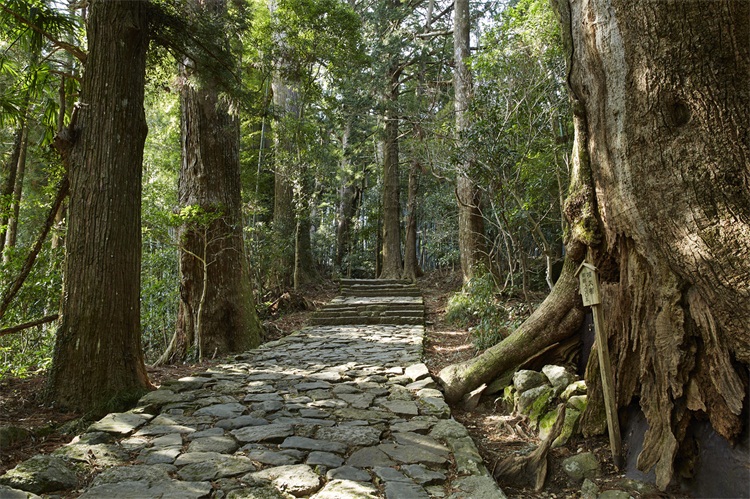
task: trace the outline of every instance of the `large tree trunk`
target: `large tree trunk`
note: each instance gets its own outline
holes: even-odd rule
[[[52,366],[48,380],[48,396],[57,406],[81,411],[119,409],[115,405],[136,401],[150,386],[145,369],[140,340],[140,257],[141,235],[140,214],[142,153],[147,130],[143,106],[146,53],[148,42],[149,4],[144,1],[95,0],[91,4],[88,32],[89,54],[83,81],[79,140],[73,145],[71,161],[71,196],[62,320],[57,335]]]
[[[396,279],[401,277],[402,270],[400,210],[400,179],[399,156],[399,117],[397,107],[399,95],[399,72],[398,65],[394,63],[389,70],[388,88],[385,97],[385,126],[383,156],[383,180],[382,221],[382,267],[378,277],[385,279]]]
[[[465,284],[473,277],[477,265],[486,260],[486,251],[484,237],[484,222],[480,207],[481,203],[480,191],[471,178],[471,161],[466,157],[457,169],[456,193],[458,204],[459,247],[462,275]],[[456,118],[456,140],[460,144],[464,132],[468,127],[468,111],[472,93],[472,78],[468,63],[470,52],[470,21],[468,0],[456,0],[454,11],[454,59],[455,63],[454,80],[454,103]]]
[[[672,479],[674,462],[691,420],[707,416],[717,432],[732,441],[748,428],[746,415],[747,369],[750,364],[750,127],[747,112],[750,107],[750,3],[743,0],[675,2],[634,2],[627,0],[592,0],[570,4],[563,0],[559,4],[573,57],[569,79],[577,110],[586,119],[585,153],[591,157],[592,180],[603,239],[596,253],[597,266],[602,270],[605,321],[615,370],[618,406],[623,407],[637,400],[650,426],[637,464],[643,470],[655,467],[658,487],[664,489]],[[598,381],[590,363],[587,378],[593,396],[584,419],[585,433],[603,431]]]
[[[183,85],[181,92],[181,120],[182,164],[179,181],[179,201],[181,207],[198,206],[203,212],[213,214],[214,219],[208,225],[189,223],[180,229],[180,297],[175,346],[182,348],[195,346],[198,359],[252,348],[260,344],[260,325],[255,311],[251,280],[244,249],[239,156],[239,122],[219,96],[218,83],[209,75],[202,75],[198,66],[198,75],[185,75],[194,79],[194,83]],[[206,9],[222,16],[226,8],[223,0],[214,0]],[[178,350],[180,358],[188,352]]]

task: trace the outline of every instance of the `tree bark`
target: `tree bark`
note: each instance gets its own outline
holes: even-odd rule
[[[12,204],[11,202],[14,189],[17,166],[23,142],[22,138],[23,134],[24,126],[19,126],[14,136],[13,148],[9,159],[4,166],[2,191],[0,193],[0,254],[3,252],[4,248],[8,223]]]
[[[399,117],[397,107],[399,95],[399,72],[398,65],[394,63],[389,70],[388,88],[385,97],[385,123],[383,165],[382,236],[382,266],[379,277],[385,279],[395,279],[400,278],[402,271],[401,240],[400,211],[400,179],[399,156]]]
[[[203,74],[200,67],[196,67],[195,74],[186,74],[193,82],[181,88],[181,127],[182,159],[178,191],[180,207],[199,206],[203,212],[213,214],[215,219],[206,225],[187,224],[180,229],[180,300],[176,332],[177,338],[175,347],[185,348],[195,346],[198,357],[210,357],[253,348],[260,343],[260,326],[255,309],[250,274],[244,248],[239,155],[239,120],[228,111],[228,104],[220,99],[217,82],[212,75]],[[224,0],[213,0],[203,8],[219,15],[224,15],[226,8]],[[187,351],[179,351],[178,358],[184,358]]]
[[[419,264],[417,252],[417,198],[419,187],[419,179],[421,168],[419,162],[415,160],[412,163],[409,174],[406,229],[405,252],[403,278],[414,281],[423,274]]]
[[[83,80],[80,137],[73,146],[70,166],[71,196],[62,320],[58,330],[48,382],[48,396],[57,406],[80,411],[119,410],[136,400],[151,387],[146,374],[140,340],[140,262],[141,228],[140,224],[141,170],[144,143],[147,131],[143,106],[146,54],[149,38],[149,4],[144,1],[95,0],[91,4],[88,31],[89,54]]]
[[[20,149],[13,177],[14,181],[6,232],[3,248],[3,262],[7,263],[10,257],[7,249],[16,247],[18,227],[18,222],[23,191],[23,184],[25,176],[26,164],[26,158],[28,147],[28,138],[29,128],[28,123],[25,119],[22,126]]]
[[[466,284],[473,276],[477,266],[487,259],[484,237],[484,222],[481,210],[481,192],[471,178],[471,162],[468,157],[457,167],[456,193],[458,204],[459,248],[463,280]],[[472,92],[472,79],[467,60],[470,56],[470,21],[468,0],[456,0],[454,8],[454,101],[456,120],[455,132],[457,144],[461,143],[463,134],[468,127],[468,113]]]
[[[630,2],[626,0],[596,0],[572,3],[558,2],[573,57],[569,81],[579,114],[585,117],[584,153],[591,157],[592,185],[603,238],[595,256],[603,280],[604,310],[616,380],[619,408],[637,401],[650,424],[637,465],[645,471],[654,467],[659,488],[666,488],[674,474],[674,462],[692,420],[707,416],[716,431],[731,441],[747,430],[747,369],[750,362],[750,188],[750,125],[746,116],[750,105],[750,4],[742,0],[675,2]],[[603,431],[601,397],[592,359],[586,377],[592,396],[582,424],[587,435]]]

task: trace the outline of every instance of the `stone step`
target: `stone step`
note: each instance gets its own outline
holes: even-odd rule
[[[341,295],[350,297],[354,296],[365,297],[379,297],[402,296],[421,296],[420,290],[416,288],[406,288],[402,289],[380,289],[358,290],[341,289]]]
[[[328,310],[324,309],[315,313],[315,317],[424,317],[424,310],[397,310],[380,312],[363,310],[362,311],[352,310],[340,311],[342,310]]]
[[[413,285],[413,282],[409,280],[397,279],[346,279],[345,278],[338,280],[342,286],[347,285],[377,285],[392,284],[409,285]]]
[[[404,317],[400,316],[386,317],[340,316],[342,317],[313,317],[309,320],[311,325],[420,325],[424,324],[424,317]]]
[[[391,304],[374,305],[368,304],[331,304],[323,306],[320,310],[331,311],[340,311],[342,312],[351,311],[383,312],[405,310],[424,310],[424,308],[421,304],[405,303],[395,303]]]

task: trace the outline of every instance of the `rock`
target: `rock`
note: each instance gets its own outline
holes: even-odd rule
[[[405,498],[414,499],[430,499],[430,496],[424,488],[417,484],[409,481],[405,482],[401,481],[390,481],[385,483],[385,495],[386,499],[401,499]]]
[[[446,419],[436,422],[429,434],[432,437],[443,440],[459,438],[468,436],[468,430],[463,425],[452,419]]]
[[[152,418],[152,416],[144,414],[122,413],[113,413],[106,416],[97,422],[89,426],[87,432],[104,432],[125,435],[129,434]]]
[[[294,431],[292,426],[288,424],[273,424],[245,427],[233,430],[230,433],[239,441],[243,443],[269,441],[278,441],[286,437],[293,435]]]
[[[429,371],[427,367],[424,363],[420,363],[416,364],[413,364],[405,368],[404,374],[408,377],[415,382],[430,376]]]
[[[547,365],[542,368],[542,371],[549,381],[553,388],[556,395],[561,393],[572,383],[576,381],[577,376],[571,373],[561,366],[551,365]]]
[[[477,407],[480,401],[482,395],[488,387],[486,383],[480,386],[463,397],[463,406],[464,410],[471,412]]]
[[[247,427],[250,426],[254,426],[269,425],[268,421],[264,419],[246,415],[233,418],[220,420],[216,424],[217,427],[229,430]]]
[[[543,406],[548,406],[554,390],[548,385],[542,385],[537,387],[521,392],[516,401],[516,410],[523,414],[529,415],[532,410],[532,406],[536,405],[537,411],[539,413],[539,409]]]
[[[598,499],[634,499],[632,495],[627,492],[620,490],[606,490],[599,495]]]
[[[162,464],[170,464],[174,462],[177,457],[181,454],[181,446],[175,447],[162,447],[144,448],[140,453],[136,461],[147,465]]]
[[[598,499],[599,493],[599,488],[594,482],[587,478],[585,478],[581,490],[581,499]]]
[[[580,380],[570,384],[565,389],[560,395],[560,397],[563,401],[567,401],[571,396],[576,395],[585,395],[587,392],[587,388],[584,380]]]
[[[326,478],[329,480],[344,480],[365,482],[369,482],[371,478],[370,474],[363,470],[350,466],[344,466],[329,470],[326,474]]]
[[[295,497],[280,491],[270,484],[254,484],[252,487],[242,488],[232,490],[227,493],[226,499],[290,499]]]
[[[205,481],[214,480],[220,478],[236,476],[255,471],[257,469],[249,458],[242,456],[234,456],[212,453],[192,453],[204,455],[212,454],[208,457],[191,458],[191,453],[184,453],[174,462],[178,466],[186,462],[189,462],[179,470],[178,474],[180,478],[186,481]]]
[[[123,482],[140,481],[154,482],[170,480],[169,474],[177,470],[175,466],[163,464],[156,465],[144,465],[122,466],[109,468],[96,475],[92,483],[92,488],[101,485]]]
[[[436,454],[448,457],[449,452],[448,448],[441,444],[433,437],[410,432],[393,433],[393,437],[398,444],[406,446],[416,446],[424,449]]]
[[[233,403],[226,403],[207,406],[195,411],[194,416],[198,416],[203,415],[216,417],[222,419],[227,419],[241,416],[247,409],[245,405],[235,402]]]
[[[5,499],[42,499],[38,495],[28,492],[12,488],[4,485],[0,485],[0,498]]]
[[[464,499],[468,498],[475,499],[506,499],[507,497],[498,486],[494,479],[488,476],[466,476],[458,479],[451,483],[454,488],[459,490],[448,497],[451,499]]]
[[[290,436],[280,445],[280,448],[288,448],[315,451],[323,451],[343,454],[346,450],[347,446],[339,442],[328,441],[324,440],[318,440],[304,437]]]
[[[581,412],[571,408],[566,408],[563,426],[559,436],[554,440],[552,447],[557,448],[565,445],[570,438],[577,430],[577,425]],[[552,410],[546,414],[539,422],[539,438],[544,441],[549,434],[557,418],[557,410]]]
[[[342,443],[349,447],[365,447],[379,444],[382,430],[371,426],[334,426],[332,427],[322,427],[318,428],[315,434],[315,438],[322,440],[334,441]]]
[[[98,444],[94,445],[80,444],[70,444],[59,448],[54,451],[53,455],[59,456],[65,459],[88,463],[94,463],[98,466],[108,467],[109,466],[118,466],[127,463],[130,459],[129,454],[120,446],[113,444]]]
[[[67,490],[75,488],[78,482],[74,469],[61,457],[46,455],[38,455],[20,463],[0,478],[0,484],[30,492],[40,494],[62,490]]]
[[[344,460],[343,458],[333,453],[317,451],[309,452],[309,454],[305,463],[311,466],[324,466],[327,468],[335,468],[339,467],[343,464]]]
[[[207,482],[188,482],[176,480],[156,481],[158,482],[140,481],[130,481],[117,483],[105,484],[88,489],[79,499],[126,499],[163,498],[198,499],[208,496],[212,490],[211,484]]]
[[[593,453],[585,452],[569,457],[562,462],[562,468],[566,475],[576,482],[581,482],[585,478],[594,478],[600,474],[600,465]]]
[[[457,473],[465,475],[489,475],[483,463],[483,460],[476,447],[473,441],[470,437],[466,436],[461,438],[448,440],[448,444],[454,454],[454,458],[456,463],[456,469]]]
[[[574,409],[581,413],[585,411],[587,404],[587,395],[576,395],[570,397],[567,402],[567,407]]]
[[[309,496],[321,488],[320,477],[307,465],[289,465],[270,468],[257,472],[252,473],[248,476],[255,480],[265,480],[269,481],[278,489],[284,492],[291,494],[296,497]]]
[[[16,444],[30,439],[33,437],[33,433],[25,428],[13,426],[0,427],[0,450]]]
[[[424,448],[410,445],[388,444],[382,444],[377,447],[387,454],[391,458],[399,463],[405,464],[418,463],[422,463],[443,466],[447,466],[448,460],[444,454],[440,453],[436,453]]]
[[[392,412],[396,414],[410,416],[416,416],[419,412],[417,406],[413,401],[407,400],[388,400],[380,403],[381,406]]]
[[[360,468],[371,468],[377,466],[391,466],[397,464],[382,450],[378,447],[366,447],[356,451],[347,459],[346,464],[353,467]]]
[[[188,452],[215,452],[225,454],[230,454],[236,451],[239,446],[236,440],[228,436],[211,436],[207,437],[199,438],[193,440],[188,447]]]
[[[310,498],[311,499],[374,499],[378,497],[378,491],[373,485],[355,481],[347,480],[335,479],[326,484],[324,488]]]
[[[442,419],[450,416],[450,408],[444,400],[443,398],[433,397],[426,397],[417,399],[417,405],[418,405],[420,414],[425,415],[431,415]]]
[[[521,393],[548,383],[547,377],[543,374],[539,372],[530,370],[518,370],[513,377],[513,384],[517,392]]]
[[[430,485],[443,483],[446,479],[446,475],[443,473],[431,470],[420,464],[413,464],[402,466],[401,469],[417,483],[421,485]]]

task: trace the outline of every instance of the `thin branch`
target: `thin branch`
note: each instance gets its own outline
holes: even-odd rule
[[[43,324],[55,321],[59,318],[59,314],[54,314],[46,317],[14,326],[6,328],[0,329],[0,337],[8,335]]]

